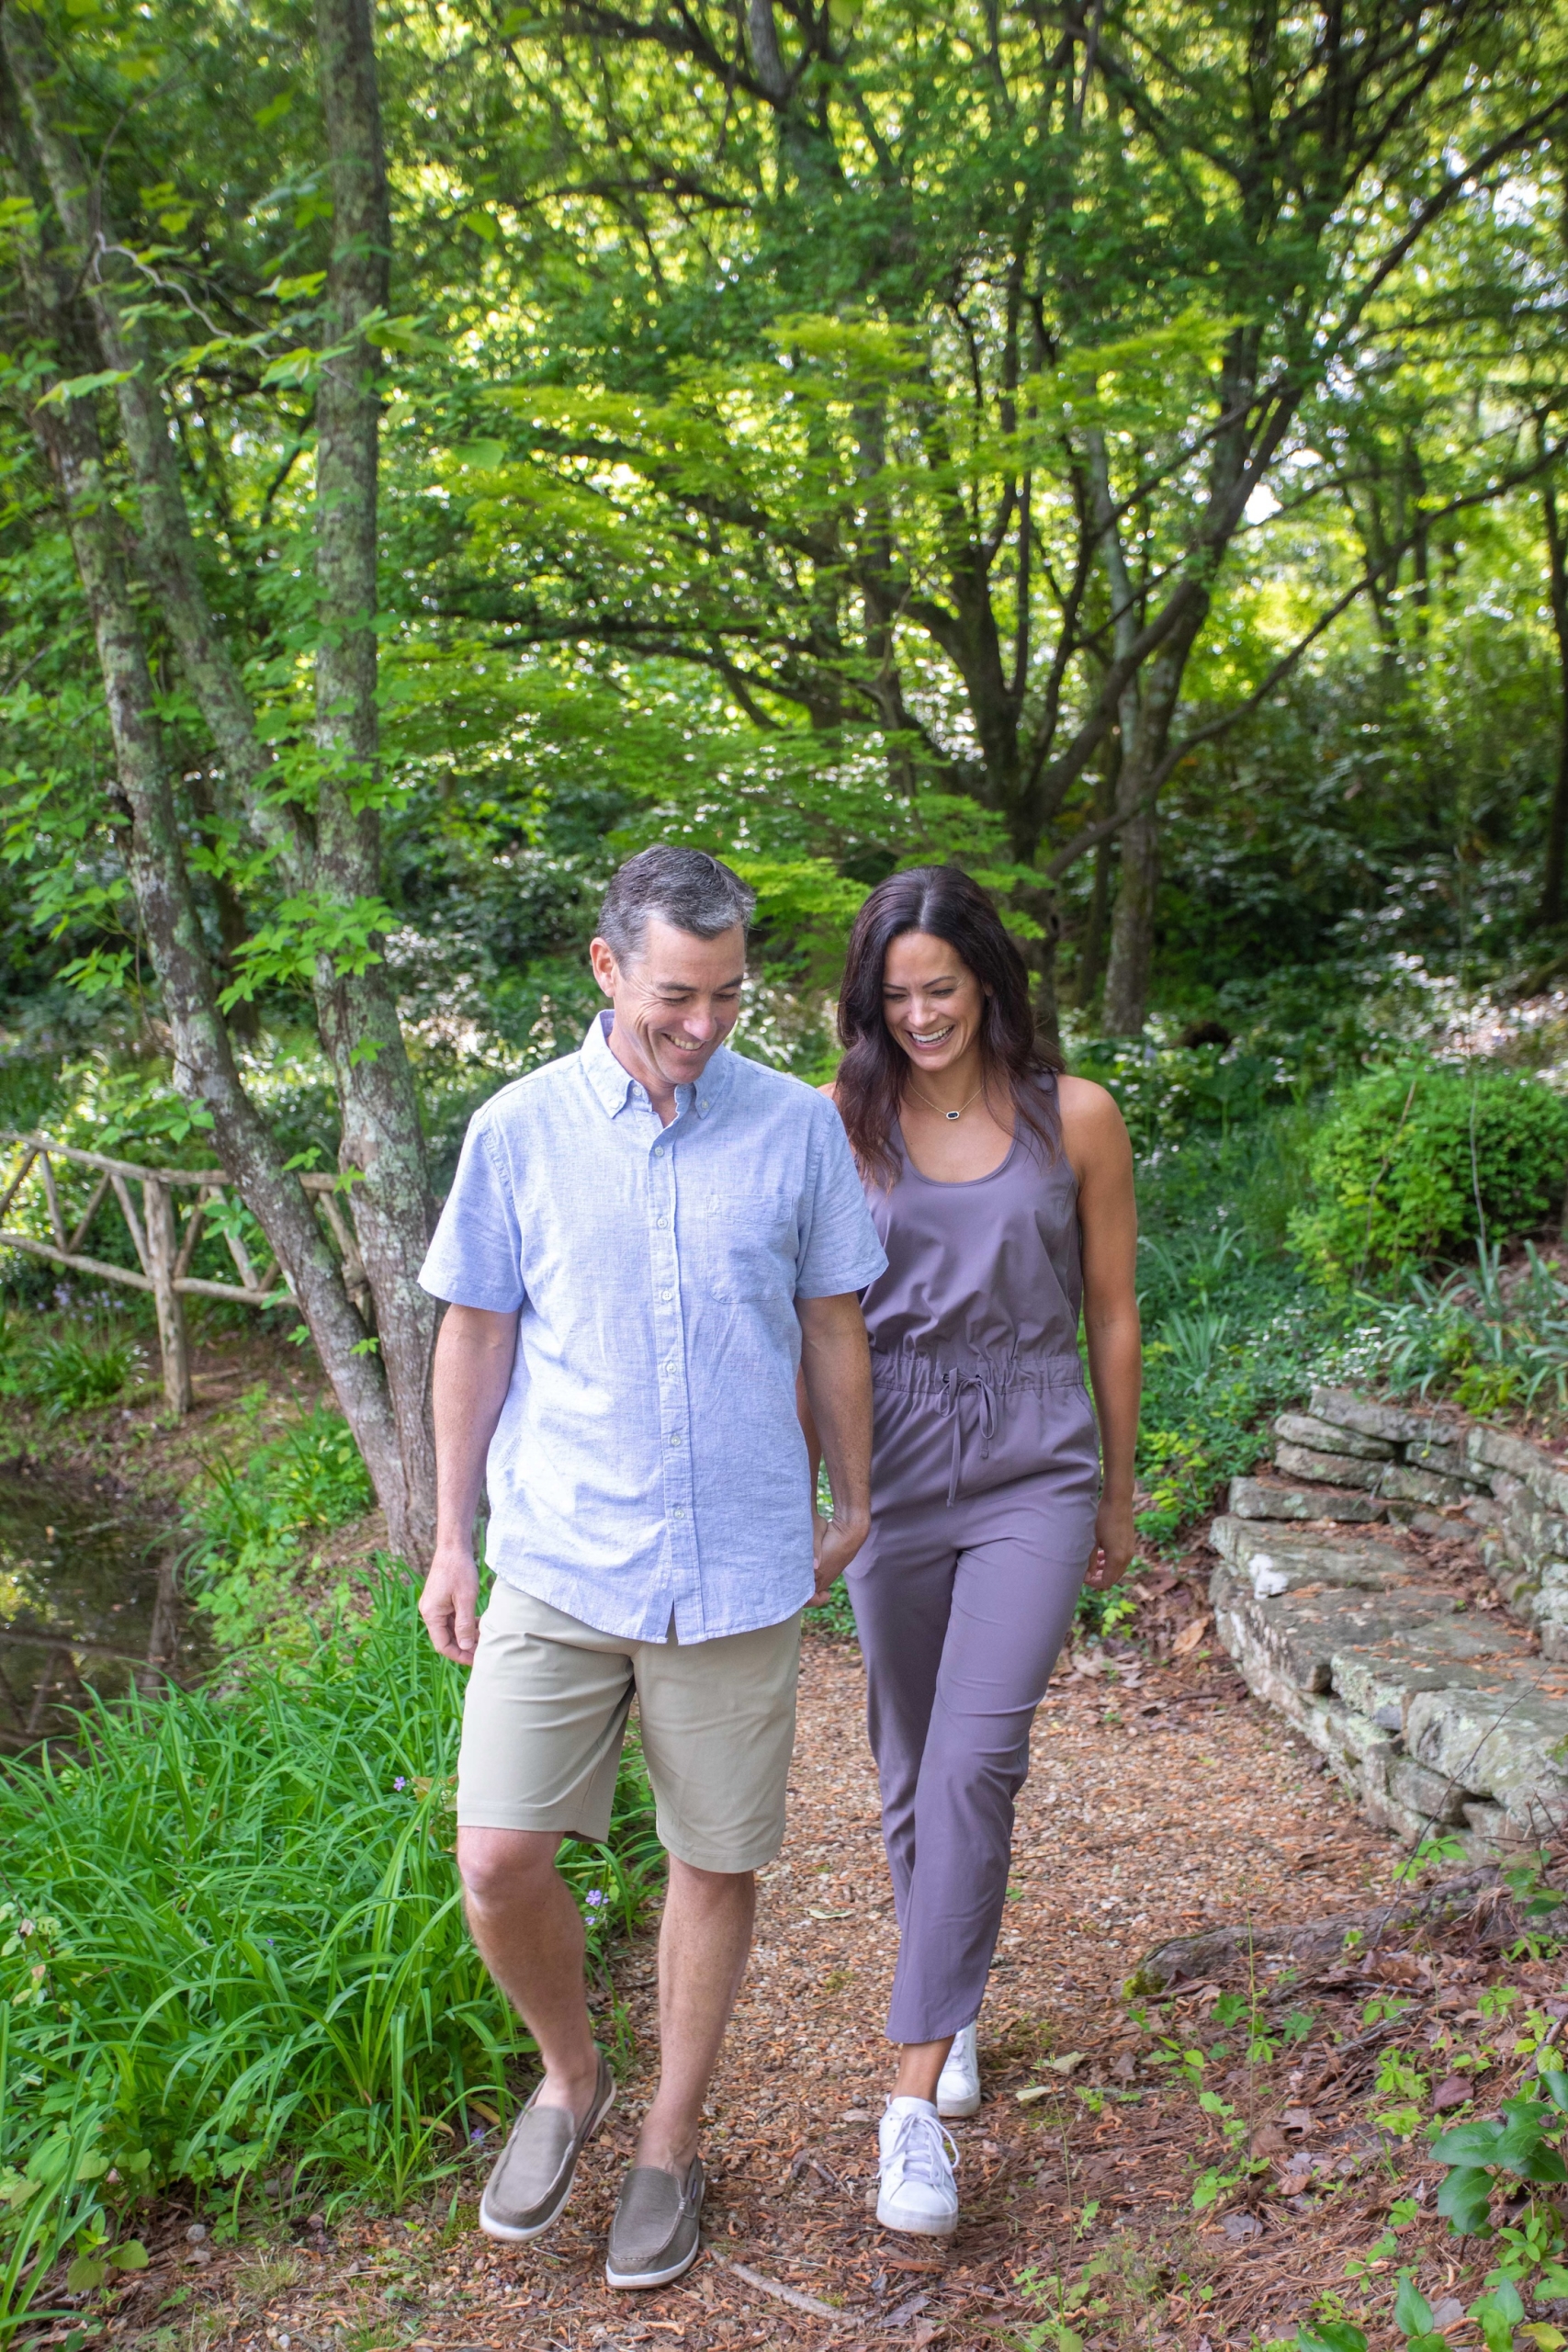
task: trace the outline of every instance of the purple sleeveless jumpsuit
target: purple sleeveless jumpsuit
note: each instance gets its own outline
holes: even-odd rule
[[[929,2042],[954,2033],[978,2016],[1005,1900],[1016,1793],[1027,1775],[1030,1734],[1090,1558],[1100,1479],[1097,1428],[1077,1348],[1082,1283],[1076,1179],[1063,1152],[1051,1157],[1021,1122],[1008,1157],[991,1175],[967,1182],[936,1182],[915,1170],[895,1128],[898,1177],[890,1190],[868,1180],[867,1197],[889,1264],[862,1298],[872,1347],[874,1406],[871,1535],[847,1574],[868,1678],[868,1721],[901,1939],[886,2033],[892,2042]]]

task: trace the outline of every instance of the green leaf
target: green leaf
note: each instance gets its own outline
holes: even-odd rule
[[[1522,2117],[1509,2123],[1498,2143],[1495,2162],[1516,2177],[1541,2184],[1560,2184],[1568,2178],[1568,2170],[1560,2153],[1542,2137],[1538,2122]]]
[[[41,397],[38,405],[66,405],[77,400],[130,380],[132,370],[105,370],[59,382]]]
[[[289,110],[293,102],[293,93],[289,91],[282,93],[254,112],[253,120],[258,129],[265,130],[281,119]]]
[[[108,2261],[117,2269],[122,2271],[140,2271],[148,2267],[149,2256],[146,2248],[140,2241],[132,2240],[117,2245],[109,2253]]]
[[[1394,2306],[1395,2324],[1407,2337],[1427,2333],[1432,2329],[1432,2308],[1416,2286],[1413,2274],[1406,2269],[1401,2273]]]
[[[1462,2165],[1451,2171],[1440,2186],[1436,2201],[1437,2211],[1450,2221],[1455,2234],[1473,2234],[1483,2233],[1488,2225],[1489,2201],[1494,2179],[1489,2172]]]
[[[1568,2113],[1568,2073],[1556,2069],[1542,2069],[1540,2079],[1554,2105],[1561,2110]]]
[[[1300,2352],[1366,2352],[1367,2339],[1365,2333],[1348,2322],[1329,2321],[1301,2328],[1296,2340]]]
[[[1472,2121],[1460,2125],[1442,2133],[1434,2143],[1431,2153],[1436,2160],[1452,2165],[1468,2166],[1496,2162],[1506,2128],[1496,2121]]]
[[[487,243],[495,243],[500,238],[499,225],[489,212],[477,206],[461,215],[461,224]]]
[[[67,2270],[65,2284],[68,2291],[79,2293],[96,2290],[103,2284],[107,2275],[107,2265],[103,2259],[91,2256],[78,2256]]]

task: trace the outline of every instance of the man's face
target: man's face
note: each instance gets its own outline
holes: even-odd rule
[[[589,951],[595,978],[614,1006],[614,1050],[625,1066],[653,1091],[696,1080],[736,1024],[745,968],[745,933],[739,924],[710,940],[700,939],[656,917],[649,920],[640,951],[628,966],[620,966],[604,939],[595,937]]]

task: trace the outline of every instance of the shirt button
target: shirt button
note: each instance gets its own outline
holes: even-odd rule
[[[674,1295],[671,1288],[664,1288],[660,1294],[661,1299],[666,1302],[672,1300]]]
[[[669,1443],[674,1447],[678,1447],[682,1441],[679,1432],[671,1432],[669,1439]]]
[[[672,1507],[671,1515],[674,1519],[684,1516],[683,1507],[678,1504]]]
[[[654,1146],[652,1156],[656,1159],[662,1158],[665,1148],[662,1144]]]
[[[661,1216],[655,1221],[659,1229],[665,1230],[669,1228],[671,1220],[667,1216]]]

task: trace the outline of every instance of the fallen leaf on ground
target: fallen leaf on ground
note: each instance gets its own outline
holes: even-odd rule
[[[1212,1629],[1213,1621],[1212,1615],[1205,1613],[1187,1626],[1172,1644],[1171,1654],[1172,1657],[1187,1657],[1197,1648]]]

